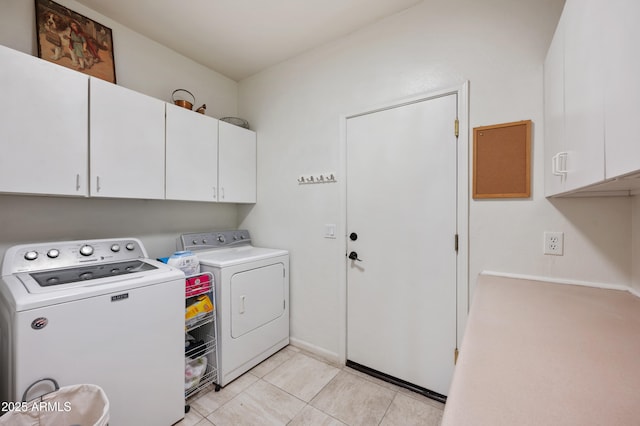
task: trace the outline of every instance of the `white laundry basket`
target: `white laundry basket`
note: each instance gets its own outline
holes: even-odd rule
[[[60,388],[57,382],[49,377],[33,383],[25,392],[21,402],[8,402],[3,409],[5,413],[0,419],[0,426],[90,426],[107,426],[109,419],[109,400],[100,386],[89,384],[80,384],[67,386]],[[44,381],[49,381],[53,383],[55,390],[27,402],[26,398],[30,389]]]

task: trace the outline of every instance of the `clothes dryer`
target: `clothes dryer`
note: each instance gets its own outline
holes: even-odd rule
[[[246,230],[235,230],[231,231],[206,232],[183,234],[180,240],[183,250],[190,250],[197,255],[202,272],[211,272],[214,276],[217,303],[216,310],[217,318],[219,385],[224,386],[276,352],[289,344],[289,253],[285,250],[270,248],[254,247],[251,242],[250,233]]]

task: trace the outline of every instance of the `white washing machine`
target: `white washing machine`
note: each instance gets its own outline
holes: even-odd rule
[[[148,425],[169,426],[184,418],[184,273],[174,268],[148,258],[140,240],[130,238],[25,244],[12,247],[5,253],[0,284],[0,402],[20,401],[26,389],[35,382],[48,377],[55,379],[62,386],[77,384],[96,384],[104,390],[110,402],[110,425]],[[53,390],[46,386],[36,386],[26,399]],[[71,402],[70,410],[83,408],[73,406],[78,402]]]
[[[197,255],[202,272],[211,272],[215,278],[218,348],[219,385],[224,386],[276,352],[289,344],[289,253],[285,250],[269,248],[253,247],[248,230],[190,233],[181,235],[181,245],[183,250],[190,250]]]

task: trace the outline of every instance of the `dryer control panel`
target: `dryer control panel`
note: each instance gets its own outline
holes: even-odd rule
[[[228,230],[226,231],[212,231],[192,233],[188,233],[181,235],[179,243],[181,250],[185,250],[196,251],[206,249],[212,249],[230,247],[242,245],[247,245],[251,244],[251,238],[248,230]]]

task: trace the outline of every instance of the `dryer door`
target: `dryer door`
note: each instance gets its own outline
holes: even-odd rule
[[[281,262],[236,273],[231,278],[230,286],[231,292],[231,338],[238,338],[249,332],[258,328],[282,316],[285,311],[285,269]]]

